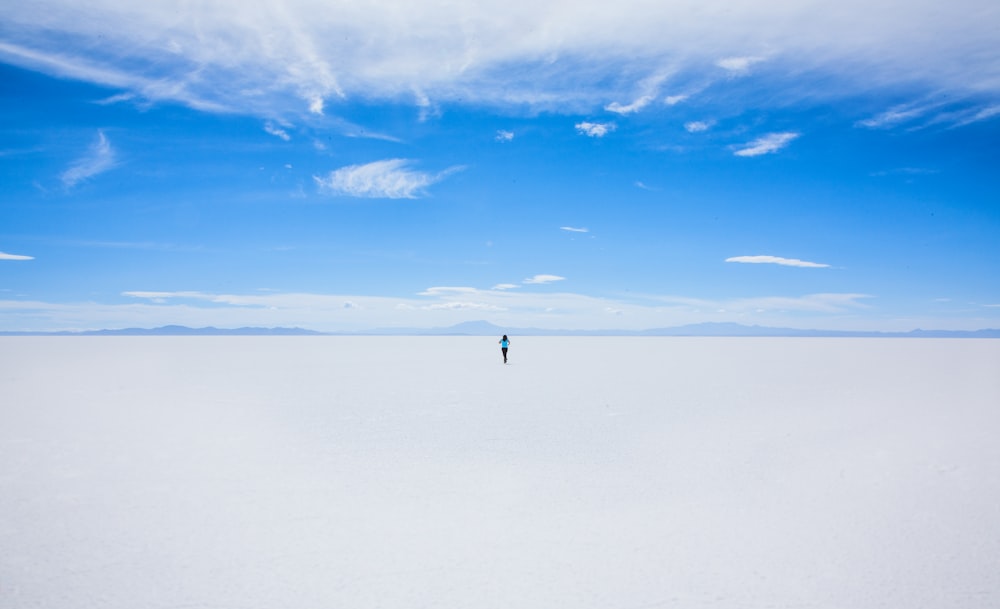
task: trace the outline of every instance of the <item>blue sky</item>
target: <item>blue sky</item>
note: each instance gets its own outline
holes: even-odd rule
[[[891,330],[1000,328],[1000,42],[1000,10],[994,1],[914,2],[657,2],[394,2],[200,3],[96,1],[90,4],[43,0],[0,8],[0,331],[164,326],[299,326],[322,330],[443,326],[481,318],[506,327],[638,329],[717,321],[821,329]]]

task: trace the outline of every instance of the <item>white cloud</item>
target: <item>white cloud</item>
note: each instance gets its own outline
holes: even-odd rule
[[[428,187],[440,181],[453,172],[461,170],[461,167],[453,167],[437,175],[408,168],[412,161],[405,159],[389,159],[361,165],[351,165],[332,171],[326,178],[314,176],[321,192],[328,194],[366,198],[414,199],[425,195]]]
[[[422,292],[418,295],[427,296],[458,295],[465,295],[474,294],[478,292],[477,288],[467,287],[431,287]]]
[[[741,57],[730,57],[721,59],[716,62],[716,65],[734,74],[741,75],[747,73],[754,64],[763,61],[762,57],[743,56]]]
[[[190,89],[189,74],[179,73],[157,78],[134,72],[125,67],[120,68],[97,57],[88,58],[83,56],[84,52],[73,54],[63,54],[64,44],[55,43],[49,48],[31,48],[0,41],[0,57],[15,65],[38,70],[64,78],[70,78],[99,84],[104,86],[130,89],[136,96],[151,100],[166,100],[177,101],[197,110],[209,112],[234,112],[233,108],[218,100],[208,100]],[[225,81],[218,81],[206,91],[206,95],[217,95],[221,98],[230,97],[232,92],[226,90]],[[128,92],[116,96],[118,101],[124,100]],[[5,7],[0,3],[0,21]],[[65,31],[71,31],[75,28],[70,26]]]
[[[149,300],[155,303],[163,303],[173,300],[186,300],[205,301],[235,305],[248,304],[238,302],[231,297],[226,295],[221,295],[211,294],[195,291],[125,291],[122,295],[134,298]]]
[[[485,303],[471,302],[448,302],[429,305],[425,307],[428,310],[449,310],[453,311],[460,310],[489,311],[505,311],[506,309],[502,307]]]
[[[610,132],[616,129],[615,123],[603,123],[582,122],[575,124],[575,128],[582,134],[592,137],[602,138]]]
[[[648,77],[640,80],[637,85],[632,103],[624,104],[617,102],[613,102],[605,106],[605,110],[621,115],[629,115],[640,111],[646,107],[658,97],[661,86],[667,79],[671,72],[668,70],[661,70],[654,73]]]
[[[589,229],[585,228],[581,228],[566,226],[561,226],[560,230],[577,233],[588,233]]]
[[[565,280],[565,277],[554,275],[540,274],[526,279],[522,282],[525,284],[545,284],[557,281]]]
[[[65,186],[71,188],[83,181],[114,168],[117,163],[115,152],[103,131],[99,131],[97,140],[90,148],[87,154],[76,161],[65,171],[59,176]]]
[[[24,261],[28,260],[32,260],[35,258],[31,256],[13,254],[9,254],[4,252],[0,252],[0,260]]]
[[[501,291],[519,288],[520,286],[516,284],[506,283],[501,283],[501,284],[494,285],[492,289]]]
[[[513,140],[515,136],[514,132],[503,130],[498,130],[495,137],[496,141],[501,142],[509,142]]]
[[[958,120],[954,125],[959,127],[990,119],[1000,115],[1000,104],[995,104],[977,110],[971,115]]]
[[[829,268],[829,264],[818,263],[767,255],[759,255],[755,256],[740,256],[727,258],[725,262],[760,264],[772,264],[797,267],[810,268]]]
[[[0,59],[8,63],[123,89],[150,100],[174,100],[211,111],[305,113],[318,118],[330,99],[394,99],[417,90],[431,99],[494,104],[537,104],[557,108],[603,105],[608,99],[642,100],[667,73],[690,77],[703,74],[705,66],[715,65],[732,74],[743,74],[767,55],[788,64],[787,74],[818,73],[843,77],[857,92],[904,83],[922,83],[928,91],[995,92],[1000,88],[1000,60],[995,52],[995,33],[1000,27],[992,0],[955,0],[945,12],[934,2],[842,0],[836,3],[812,3],[807,11],[790,2],[706,0],[673,0],[669,2],[584,0],[557,8],[530,0],[489,0],[477,3],[371,1],[363,6],[340,2],[334,7],[311,0],[285,0],[280,3],[249,3],[232,0],[177,5],[173,0],[145,0],[140,3],[93,0],[83,12],[74,0],[0,3],[0,19],[13,33],[0,46]],[[650,74],[648,90],[633,86],[637,75]],[[842,97],[842,87],[819,93]],[[633,101],[615,106],[623,110],[637,106]]]
[[[617,102],[613,102],[605,107],[607,111],[622,115],[628,115],[639,111],[649,105],[655,97],[651,95],[646,95],[639,98],[627,105],[623,105]]]
[[[694,133],[703,132],[708,130],[714,125],[714,121],[692,121],[684,124],[684,128],[690,133]]]
[[[273,135],[285,141],[290,141],[291,137],[285,130],[277,126],[271,122],[267,122],[264,126],[264,130],[269,134]]]
[[[892,108],[880,114],[868,119],[857,121],[856,126],[864,127],[874,129],[880,129],[892,127],[897,125],[920,117],[926,114],[932,108],[928,106],[902,105]]]
[[[688,94],[680,94],[676,95],[672,95],[668,96],[664,99],[664,103],[669,106],[676,105],[686,100],[690,97]]]
[[[904,126],[910,129],[918,129],[933,125],[947,125],[951,127],[962,127],[1000,115],[1000,104],[983,105],[979,104],[962,107],[939,101],[926,102],[919,101],[910,103],[897,105],[873,117],[857,121],[854,126],[872,129],[889,129]]]
[[[788,132],[774,133],[766,135],[751,142],[738,149],[733,154],[744,157],[752,157],[767,154],[774,153],[784,148],[793,140],[800,136],[800,133]]]
[[[93,102],[99,105],[111,105],[124,102],[136,100],[136,94],[129,92],[118,94]]]

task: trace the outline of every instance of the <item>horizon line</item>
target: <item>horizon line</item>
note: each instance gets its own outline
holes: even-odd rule
[[[588,330],[582,329],[560,329],[529,327],[504,327],[485,320],[459,322],[449,326],[421,327],[385,327],[356,330],[341,330],[323,331],[295,326],[243,326],[230,328],[211,326],[194,327],[177,324],[170,324],[148,328],[140,327],[90,329],[84,330],[0,330],[0,336],[252,336],[489,336],[500,333],[528,336],[609,336],[632,337],[890,337],[1000,338],[1000,328],[982,328],[971,330],[929,329],[915,328],[907,331],[806,329],[744,324],[736,322],[707,322],[632,330],[609,328]]]

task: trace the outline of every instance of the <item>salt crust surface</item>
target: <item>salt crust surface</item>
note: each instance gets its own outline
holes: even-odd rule
[[[305,608],[464,609],[822,608],[993,609],[1000,598],[1000,341],[888,339],[514,338],[504,367],[495,338],[455,337],[14,337],[0,338],[0,605],[7,609]]]

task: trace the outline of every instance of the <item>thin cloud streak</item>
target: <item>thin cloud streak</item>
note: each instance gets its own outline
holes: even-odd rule
[[[622,115],[626,115],[638,112],[645,108],[647,106],[654,100],[654,96],[648,95],[639,98],[630,104],[626,105],[623,105],[617,102],[614,102],[606,106],[605,109],[610,112]]]
[[[887,129],[913,120],[923,116],[933,109],[934,106],[916,105],[899,105],[870,118],[858,121],[855,126],[873,129]]]
[[[532,277],[528,278],[523,281],[524,284],[534,284],[538,285],[550,283],[558,281],[562,281],[567,278],[555,275],[544,274],[540,274]]]
[[[287,0],[281,3],[250,3],[226,0],[210,4],[185,4],[182,11],[170,0],[147,0],[140,4],[95,0],[84,10],[69,0],[0,4],[0,19],[11,27],[0,44],[0,57],[15,65],[127,89],[152,101],[173,100],[206,110],[300,112],[321,118],[342,98],[399,99],[409,95],[431,101],[454,100],[476,103],[525,103],[561,107],[579,102],[602,106],[623,115],[647,108],[667,76],[703,74],[712,65],[738,77],[773,61],[789,64],[794,75],[808,69],[842,77],[857,92],[904,83],[966,95],[1000,90],[1000,58],[994,41],[1000,18],[991,0],[958,0],[942,12],[937,3],[890,0],[876,5],[859,0],[814,4],[806,11],[787,3],[757,1],[735,4],[722,0],[677,0],[667,3],[627,0],[611,4],[596,1],[550,6],[524,0],[490,1],[472,4],[375,2],[362,7],[344,3],[318,11],[314,0]],[[393,42],[389,44],[357,44],[359,40]]]
[[[410,169],[412,161],[405,159],[390,159],[361,165],[349,165],[333,171],[326,177],[313,176],[321,193],[333,195],[363,198],[415,199],[425,196],[427,188],[462,168],[454,167],[438,174],[434,174]]]
[[[287,142],[291,140],[291,136],[285,130],[270,122],[266,122],[264,126],[265,132],[269,134],[279,138]]]
[[[767,255],[757,255],[755,256],[739,256],[727,258],[725,261],[735,263],[764,264],[770,264],[806,268],[830,268],[829,264],[818,263],[800,260]]]
[[[98,140],[91,147],[88,154],[75,161],[70,167],[60,175],[60,179],[67,188],[71,188],[83,181],[112,169],[117,164],[116,155],[108,140],[103,132],[98,132]]]
[[[793,132],[785,132],[783,133],[774,133],[766,135],[753,141],[734,151],[735,156],[748,157],[753,157],[762,155],[775,153],[783,149],[792,141],[801,135]]]
[[[25,255],[11,254],[0,251],[0,260],[21,261],[33,260],[35,257]]]
[[[63,46],[57,43],[50,49],[34,49],[0,40],[0,59],[28,69],[37,70],[62,78],[69,78],[105,86],[123,88],[129,91],[101,101],[137,101],[136,96],[153,101],[177,101],[199,111],[218,113],[234,113],[236,109],[219,101],[210,101],[191,91],[186,80],[188,76],[177,66],[172,66],[177,72],[157,78],[123,67],[116,67],[115,62],[63,53]],[[205,88],[206,95],[216,95],[228,88],[225,79]],[[219,98],[231,97],[230,93],[226,91]],[[0,16],[4,9],[0,6]]]

